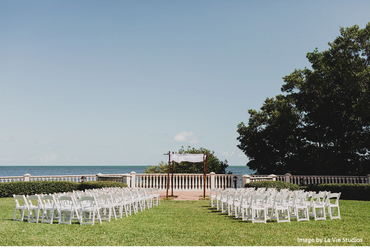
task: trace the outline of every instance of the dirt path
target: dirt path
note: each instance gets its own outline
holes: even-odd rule
[[[203,197],[203,191],[187,191],[181,190],[183,191],[174,191],[173,194],[178,197],[175,197],[174,200],[199,200],[199,198]],[[160,191],[160,197],[161,199],[166,197],[166,191]],[[209,196],[209,191],[206,191],[206,197]],[[171,190],[169,190],[169,197],[171,194]]]

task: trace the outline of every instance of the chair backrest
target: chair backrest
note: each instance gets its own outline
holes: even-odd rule
[[[245,207],[246,206],[250,205],[250,201],[252,196],[252,192],[247,192],[243,194],[242,193],[241,200],[241,205],[242,203]]]
[[[307,206],[308,198],[309,193],[305,192],[307,193],[301,193],[296,195],[296,202],[300,204],[300,205],[304,205],[305,203]]]
[[[148,188],[147,190],[147,194],[150,196],[152,196],[154,191],[153,188]]]
[[[260,195],[261,194],[265,192],[266,190],[266,188],[258,188],[257,191]]]
[[[59,197],[60,208],[65,210],[66,209],[70,209],[70,210],[74,209],[74,202],[71,196],[63,195]]]
[[[160,189],[156,188],[151,189],[153,190],[153,194],[155,195],[159,195],[159,190]]]
[[[239,203],[241,203],[242,194],[238,191],[233,195],[233,198],[234,204]]]
[[[43,202],[44,206],[48,206],[46,205],[53,207],[57,206],[56,205],[55,197],[52,195],[44,195],[40,198],[42,199],[42,204]]]
[[[91,196],[83,195],[85,196],[81,196],[79,199],[80,204],[82,209],[90,207],[92,207],[96,206],[96,202],[95,197]]]
[[[315,202],[318,203],[322,203],[324,201],[327,194],[327,192],[320,192],[316,194],[313,196]]]
[[[31,207],[37,207],[41,205],[42,203],[40,201],[40,197],[37,195],[28,195],[26,196],[28,203],[28,205]]]
[[[227,197],[228,191],[226,190],[222,190],[221,193],[221,198],[226,199]]]
[[[326,199],[327,206],[329,203],[330,205],[330,199],[335,199],[335,203],[334,204],[338,205],[340,196],[341,196],[341,193],[330,193]]]
[[[13,195],[13,197],[16,203],[16,208],[20,208],[25,207],[23,208],[28,208],[28,203],[26,198],[25,195]]]
[[[286,206],[286,208],[289,204],[290,195],[288,194],[276,194],[273,199],[273,203],[272,201],[273,207],[274,207],[278,205],[282,206]]]
[[[217,189],[216,188],[212,188],[210,192],[210,197],[215,197],[217,193]]]
[[[233,191],[229,191],[227,194],[228,201],[233,201],[234,200],[235,192]]]
[[[265,195],[258,194],[260,195],[255,194],[257,195],[253,195],[251,199],[251,206],[260,206],[265,204],[267,199],[267,196]]]
[[[276,189],[274,188],[269,188],[265,191],[268,193],[272,193],[276,191]]]
[[[71,196],[63,195],[59,197],[59,200],[62,201],[68,201],[73,202],[73,201]]]
[[[217,188],[216,192],[216,196],[221,196],[222,189],[221,188]]]
[[[107,205],[111,205],[112,203],[112,199],[111,194],[105,193],[100,193],[95,195],[98,206]]]

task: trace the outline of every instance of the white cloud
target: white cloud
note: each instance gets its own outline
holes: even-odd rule
[[[238,156],[239,157],[245,157],[247,156],[243,153],[239,153]]]
[[[66,157],[66,161],[70,162],[74,162],[79,161],[79,158],[72,158]]]
[[[53,154],[49,155],[45,155],[41,157],[39,157],[39,158],[41,162],[41,163],[48,164],[53,162],[57,159],[57,155],[56,154]]]
[[[192,143],[198,143],[201,141],[198,138],[194,137],[194,133],[192,132],[180,132],[182,133],[178,133],[174,138],[174,140],[180,142],[184,142],[186,141]]]
[[[227,151],[225,152],[221,152],[221,156],[228,158],[233,157],[235,153],[236,152],[231,152]]]
[[[8,142],[9,141],[13,139],[13,137],[9,136],[7,137],[0,137],[0,141]]]

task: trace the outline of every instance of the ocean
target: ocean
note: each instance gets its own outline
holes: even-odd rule
[[[99,173],[106,174],[122,174],[134,172],[141,174],[149,166],[0,166],[0,177],[7,176],[22,176],[27,173],[33,176],[65,175],[95,175]],[[228,166],[226,169],[227,172],[230,171],[235,175],[255,174],[255,171],[251,170],[246,166]]]

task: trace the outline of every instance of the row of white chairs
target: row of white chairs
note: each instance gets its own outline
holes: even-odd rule
[[[109,221],[113,218],[117,219],[117,217],[122,218],[124,213],[128,217],[129,215],[138,213],[139,209],[143,211],[152,207],[160,205],[159,189],[125,188],[104,188],[102,189],[90,189],[83,191],[78,191],[57,193],[46,195],[42,194],[30,195],[13,195],[15,202],[15,207],[13,220],[19,221],[23,221],[27,218],[29,222],[33,222],[38,223],[41,215],[41,223],[46,223],[53,224],[53,220],[57,220],[59,224],[71,224],[73,220],[77,220],[81,225],[85,224],[89,224],[93,225],[98,220],[100,224],[103,221]]]
[[[266,223],[267,220],[281,222],[290,222],[291,218],[296,218],[297,221],[309,221],[311,216],[316,220],[326,220],[328,215],[331,219],[340,219],[339,200],[341,193],[321,192],[306,192],[302,190],[292,191],[286,189],[278,190],[271,188],[243,188],[241,189],[212,189],[210,193],[210,206],[230,215],[235,215],[235,218],[240,218],[244,221],[250,221],[253,223],[259,222]]]

